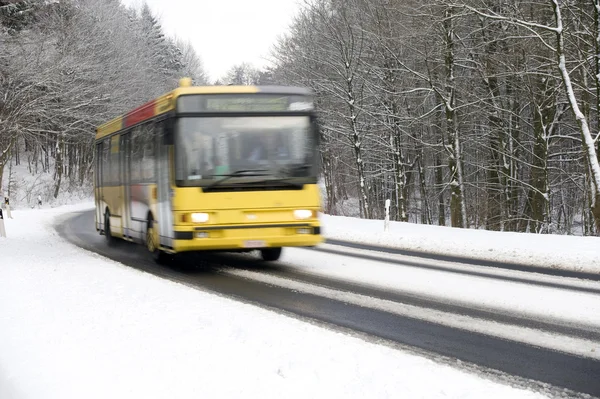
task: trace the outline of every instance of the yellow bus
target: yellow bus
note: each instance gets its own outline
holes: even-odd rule
[[[144,244],[157,262],[163,262],[174,254],[207,250],[242,251],[259,250],[263,260],[272,261],[279,258],[283,247],[315,246],[323,241],[319,219],[320,199],[317,178],[319,167],[318,144],[319,138],[312,93],[305,88],[276,86],[192,86],[190,78],[181,80],[178,88],[98,127],[95,139],[95,179],[96,229],[103,235],[110,246],[118,239]]]

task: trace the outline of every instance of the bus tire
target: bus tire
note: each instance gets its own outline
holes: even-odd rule
[[[110,214],[108,210],[108,208],[105,213],[104,228],[104,230],[105,240],[108,246],[114,246],[116,243],[116,238],[112,236],[110,224]]]
[[[147,227],[146,231],[145,244],[148,251],[151,255],[154,261],[159,264],[164,264],[168,262],[169,256],[168,254],[161,250],[159,248],[155,238],[154,221],[152,215],[148,215]]]
[[[260,250],[262,259],[265,261],[277,261],[280,257],[282,252],[282,248],[280,247],[276,247],[278,248],[265,248]]]

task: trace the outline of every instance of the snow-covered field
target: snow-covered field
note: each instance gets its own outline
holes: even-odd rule
[[[6,223],[8,238],[0,238],[0,398],[167,398],[189,397],[250,398],[310,397],[321,398],[389,398],[535,398],[541,395],[507,386],[480,376],[407,353],[371,343],[256,307],[204,292],[131,269],[75,247],[62,240],[53,229],[55,217],[70,211],[89,209],[91,204],[39,210],[16,210]]]
[[[0,197],[9,196],[13,209],[29,209],[37,206],[37,198],[40,196],[44,205],[57,206],[76,204],[93,198],[93,190],[91,182],[85,182],[82,186],[77,179],[71,182],[66,176],[63,178],[57,199],[53,196],[55,189],[54,164],[52,158],[49,170],[53,172],[43,172],[41,165],[39,163],[37,171],[33,162],[31,165],[31,173],[27,158],[32,155],[26,152],[21,155],[22,159],[20,165],[15,165],[13,160],[5,166],[4,171],[3,178],[0,185]]]

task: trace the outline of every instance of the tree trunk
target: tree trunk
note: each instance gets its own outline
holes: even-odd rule
[[[438,197],[438,226],[446,226],[446,215],[444,193],[444,186],[442,164],[439,154],[435,154],[435,176],[436,186],[439,190]]]
[[[531,231],[537,233],[541,232],[547,228],[548,218],[547,210],[549,197],[548,196],[548,176],[547,165],[548,149],[546,137],[547,137],[547,116],[543,110],[534,113],[534,136],[533,159],[531,167],[531,191],[530,195],[531,207]]]
[[[498,171],[498,167],[500,163],[500,153],[499,149],[501,146],[497,135],[492,134],[490,138],[490,147],[491,165],[489,165],[487,186],[488,198],[487,202],[486,223],[486,229],[496,231],[500,231],[502,226],[502,188]]]
[[[324,129],[320,129],[320,141],[322,145],[321,155],[323,170],[322,169],[324,180],[327,200],[326,209],[326,213],[332,215],[336,215],[337,203],[337,191],[335,187],[335,182],[333,174],[334,170],[332,162],[331,146],[327,135]]]
[[[448,161],[448,165],[450,172],[450,184],[451,198],[450,202],[451,222],[452,227],[459,227],[464,228],[468,227],[467,223],[465,202],[464,195],[464,186],[462,160],[461,142],[458,125],[456,107],[455,69],[454,50],[454,42],[455,36],[454,27],[453,10],[450,8],[445,11],[445,18],[443,23],[446,43],[445,66],[445,97],[443,100],[445,110],[447,141],[446,148],[449,152]]]
[[[20,155],[18,139],[16,139],[16,144],[14,150],[15,161],[15,165],[20,165]]]
[[[506,231],[518,231],[519,210],[519,206],[521,195],[521,191],[516,182],[519,181],[520,164],[519,160],[521,152],[520,131],[519,118],[515,115],[519,115],[520,103],[518,100],[518,96],[513,89],[513,84],[510,80],[507,84],[507,94],[510,99],[510,109],[512,110],[508,126],[509,130],[508,137],[508,151],[511,156],[509,162],[510,166],[509,171],[509,178],[506,189],[508,190],[507,221],[505,228]]]
[[[347,87],[347,102],[349,109],[349,118],[351,134],[351,143],[352,143],[355,161],[357,168],[357,174],[359,185],[359,200],[361,213],[361,217],[371,219],[372,215],[368,194],[368,189],[366,179],[363,155],[362,154],[362,141],[359,134],[359,129],[357,125],[357,117],[353,85],[352,73],[348,70]],[[347,61],[346,65],[350,65]]]
[[[12,147],[13,147],[15,140],[14,138],[11,138],[8,143],[5,149],[0,150],[0,191],[2,191],[2,185],[4,169],[5,166],[10,159]]]
[[[420,182],[421,209],[421,223],[432,225],[432,220],[431,211],[428,198],[427,191],[425,171],[423,165],[423,152],[421,148],[421,155],[418,159],[418,166]]]
[[[53,193],[54,198],[57,198],[59,193],[62,179],[63,171],[63,167],[64,139],[62,133],[56,143],[55,168],[55,172],[54,176],[55,184],[54,195]]]
[[[408,221],[407,205],[407,180],[406,167],[400,139],[400,132],[397,125],[390,138],[390,143],[392,148],[395,174],[395,187],[394,191],[397,201],[396,217],[394,219],[399,221],[406,222]]]
[[[504,230],[505,217],[507,213],[506,208],[508,204],[505,200],[507,178],[506,180],[505,155],[506,147],[505,138],[506,130],[504,121],[501,114],[500,84],[498,80],[498,69],[496,65],[496,58],[500,57],[498,48],[500,43],[496,38],[504,34],[499,28],[485,24],[485,20],[481,19],[481,30],[482,40],[485,44],[484,63],[483,76],[482,80],[488,92],[489,99],[485,101],[489,132],[490,162],[487,166],[487,178],[486,187],[487,195],[486,218],[486,229],[496,231]],[[491,7],[496,13],[498,7]]]

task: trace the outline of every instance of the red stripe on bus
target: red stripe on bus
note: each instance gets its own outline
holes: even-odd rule
[[[157,101],[153,100],[135,109],[126,115],[124,121],[124,127],[128,127],[145,120],[151,118],[155,115],[155,105]]]

